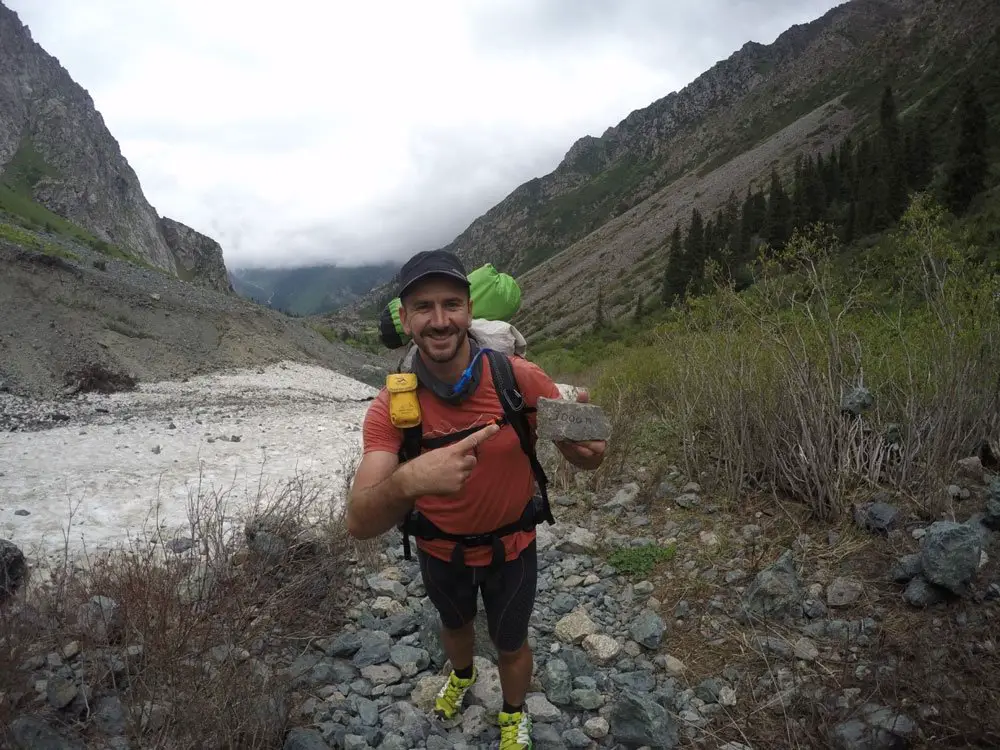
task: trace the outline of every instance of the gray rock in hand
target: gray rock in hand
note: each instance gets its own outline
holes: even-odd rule
[[[540,397],[537,403],[537,415],[538,437],[542,439],[577,442],[607,440],[611,433],[611,425],[603,410],[595,404],[583,403],[562,399],[552,399]]]

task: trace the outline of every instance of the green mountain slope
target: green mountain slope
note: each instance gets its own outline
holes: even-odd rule
[[[722,206],[734,190],[741,200],[748,187],[765,184],[774,166],[787,177],[799,153],[824,153],[846,135],[876,123],[879,98],[886,83],[894,85],[903,117],[920,104],[947,96],[956,81],[980,60],[1000,19],[1000,5],[993,0],[851,0],[812,22],[790,28],[768,46],[750,42],[682,89],[630,114],[599,137],[579,138],[553,172],[525,183],[475,221],[447,247],[459,253],[471,268],[488,261],[518,277],[526,292],[524,310],[550,317],[592,311],[597,288],[604,287],[607,296],[619,296],[639,280],[643,293],[653,295],[655,284],[642,281],[659,273],[666,260],[665,241],[676,222],[687,219],[696,205],[706,216]],[[388,291],[378,287],[354,307],[367,312]],[[645,262],[639,279],[630,270]]]
[[[899,218],[910,192],[927,189],[944,203],[961,131],[961,99],[967,86],[973,86],[984,113],[987,164],[998,162],[997,139],[988,137],[1000,127],[1000,33],[993,31],[990,38],[962,49],[962,65],[952,59],[947,66],[929,62],[920,77],[891,77],[895,113],[893,169],[886,168],[880,111],[885,85],[857,90],[818,109],[735,158],[705,173],[693,171],[555,257],[519,276],[525,291],[519,326],[535,340],[586,330],[595,318],[599,291],[604,318],[631,314],[638,297],[645,308],[662,303],[663,277],[671,261],[674,229],[680,229],[686,248],[695,214],[701,224],[694,244],[706,243],[695,264],[700,273],[708,260],[729,264],[739,232],[746,231],[743,261],[751,258],[762,241],[779,249],[794,227],[802,228],[817,220],[837,226],[842,241],[870,245]],[[968,226],[977,233],[983,254],[1000,254],[1000,240],[990,223],[997,218],[989,200],[983,196],[969,206]],[[802,182],[803,175],[812,177],[821,163],[821,192],[815,209],[808,209],[809,186]],[[749,196],[756,200],[759,215],[747,231],[743,221]],[[768,227],[775,206],[786,215],[778,232]],[[988,167],[978,193],[988,192],[997,179]],[[781,188],[777,205],[772,202],[775,181]],[[920,178],[910,176],[912,171],[927,172]],[[796,165],[812,165],[802,172]],[[680,280],[683,288],[691,274]],[[849,95],[856,104],[847,106]]]

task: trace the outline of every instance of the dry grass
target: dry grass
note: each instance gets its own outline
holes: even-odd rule
[[[308,649],[313,638],[329,636],[341,626],[350,590],[343,581],[376,559],[371,545],[355,545],[344,529],[341,496],[299,477],[269,490],[261,486],[253,504],[239,513],[231,491],[195,491],[188,501],[193,548],[175,555],[164,548],[176,542],[155,535],[88,560],[85,569],[68,563],[47,581],[32,581],[0,615],[0,695],[0,728],[19,715],[39,712],[51,722],[93,738],[97,702],[102,696],[117,695],[126,711],[126,734],[131,745],[152,748],[280,748],[290,719],[295,677],[278,668],[291,655]],[[81,650],[72,665],[82,671],[83,692],[61,712],[26,693],[28,674],[19,669],[32,655],[47,658],[75,640]],[[95,596],[107,597],[118,605],[97,618],[106,628],[80,615]]]
[[[634,427],[641,416],[641,405],[634,399],[627,388],[618,387],[606,394],[602,407],[607,411],[611,427],[611,438],[608,442],[605,457],[600,467],[595,472],[590,472],[590,486],[597,490],[605,489],[622,475],[627,461],[634,448],[633,437],[636,433]]]
[[[743,675],[765,675],[764,680],[745,680],[740,702],[730,712],[728,725],[720,734],[727,739],[746,742],[753,747],[827,748],[835,725],[863,716],[862,706],[871,702],[904,713],[920,727],[909,748],[963,747],[993,748],[1000,739],[1000,680],[993,665],[993,645],[1000,633],[995,617],[968,605],[932,612],[904,608],[897,600],[869,640],[849,638],[839,642],[816,661],[780,660],[753,641],[758,634],[782,633],[782,628],[754,628],[730,656]],[[794,684],[799,685],[784,706],[773,705],[775,695]],[[786,634],[793,644],[797,634]],[[865,613],[851,612],[854,619]]]
[[[646,344],[606,365],[598,390],[612,410],[625,403],[624,415],[652,414],[670,449],[675,443],[688,476],[703,477],[721,497],[736,499],[761,489],[803,504],[818,518],[832,522],[844,515],[856,494],[885,486],[920,503],[923,518],[937,518],[946,508],[940,491],[958,460],[1000,436],[1000,310],[995,279],[963,259],[968,254],[950,234],[934,205],[918,198],[892,243],[900,269],[897,290],[885,288],[886,281],[867,281],[859,269],[846,279],[836,266],[842,250],[822,227],[796,236],[782,255],[762,261],[758,282],[744,294],[722,285],[709,297],[691,300],[687,312],[646,335]],[[852,396],[867,392],[871,402],[848,408]]]
[[[690,614],[667,632],[662,650],[683,660],[687,669],[680,686],[693,688],[706,678],[736,672],[737,703],[706,731],[717,743],[740,742],[755,748],[826,748],[837,725],[863,715],[865,705],[873,702],[907,714],[920,728],[909,747],[996,747],[1000,738],[1000,673],[994,666],[1000,628],[998,602],[981,600],[987,584],[998,576],[995,560],[981,571],[974,595],[924,610],[908,606],[888,574],[896,558],[917,548],[909,523],[923,526],[944,516],[963,521],[982,506],[950,502],[943,486],[955,480],[956,462],[1000,435],[1000,320],[995,281],[963,263],[968,251],[948,232],[934,207],[918,198],[894,241],[901,291],[881,290],[893,300],[873,299],[873,288],[834,270],[835,249],[822,234],[801,236],[749,295],[722,289],[710,298],[694,301],[687,314],[651,333],[642,347],[605,361],[596,393],[615,421],[618,459],[603,478],[606,487],[644,466],[657,478],[672,460],[705,488],[701,501],[719,506],[715,514],[647,504],[645,535],[663,538],[679,527],[678,555],[649,576],[667,624],[681,599],[690,604]],[[821,622],[874,620],[872,631],[809,636],[821,652],[816,659],[776,654],[773,647],[791,649],[804,634],[800,624],[778,619],[744,621],[733,617],[741,589],[786,549],[793,549],[804,597],[812,586],[823,592],[839,576],[861,582],[862,596],[852,605],[830,609]],[[885,491],[907,521],[897,533],[882,538],[856,527],[852,507]],[[843,399],[862,386],[875,397],[859,414],[843,409]],[[627,518],[607,513],[607,527],[634,537]],[[700,530],[713,530],[720,543],[712,548],[698,539]],[[734,567],[747,572],[742,581],[726,584],[723,575]],[[749,523],[761,528],[751,542],[740,531]],[[715,578],[701,576],[714,566]]]

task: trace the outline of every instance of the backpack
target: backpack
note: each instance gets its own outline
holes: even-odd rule
[[[518,386],[507,351],[483,346],[482,351],[489,363],[494,385],[505,416],[498,421],[501,427],[510,426],[518,436],[521,448],[530,464],[538,490],[527,502],[521,517],[516,521],[486,533],[465,535],[446,532],[417,510],[411,510],[397,526],[403,536],[403,553],[406,560],[411,560],[410,536],[426,539],[444,539],[455,543],[451,563],[464,568],[464,548],[480,546],[491,546],[494,553],[489,568],[493,572],[504,562],[505,556],[502,538],[518,531],[531,531],[543,520],[551,525],[555,523],[550,507],[547,490],[548,481],[533,446],[527,414],[533,412],[535,408],[527,407]],[[462,439],[479,430],[482,426],[431,438],[423,438],[421,423],[401,428],[403,437],[399,458],[401,463],[419,456],[422,450],[438,448]],[[523,338],[510,324],[504,324],[510,331],[488,327],[488,332],[502,341],[523,342]],[[412,344],[400,364],[399,372],[409,370],[415,348]],[[470,329],[470,335],[484,345],[486,336],[477,336]]]
[[[516,281],[510,275],[498,272],[492,264],[487,263],[469,274],[470,292],[476,318],[482,321],[507,321],[519,310],[521,299],[521,291]],[[400,297],[394,297],[383,309],[379,318],[379,332],[382,343],[389,349],[397,349],[408,343],[409,338],[403,330],[398,311],[401,304]]]

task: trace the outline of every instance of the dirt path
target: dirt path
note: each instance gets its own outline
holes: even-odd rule
[[[38,564],[63,554],[65,544],[74,558],[137,537],[190,535],[188,516],[190,499],[223,495],[229,515],[236,514],[256,498],[261,483],[265,493],[299,474],[338,495],[345,461],[360,447],[360,423],[375,388],[321,367],[288,362],[261,369],[239,370],[181,381],[164,381],[141,385],[137,392],[85,397],[58,406],[66,418],[59,426],[39,431],[0,433],[0,537],[14,541]]]

